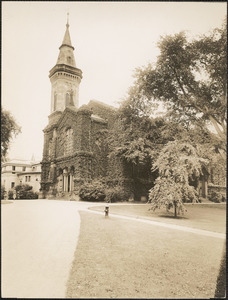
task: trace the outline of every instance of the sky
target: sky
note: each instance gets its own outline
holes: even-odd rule
[[[71,42],[75,49],[76,66],[82,70],[83,76],[79,90],[79,106],[86,104],[93,99],[118,107],[120,101],[127,96],[128,89],[134,82],[134,72],[136,68],[144,66],[151,62],[155,62],[159,52],[157,45],[160,37],[169,34],[174,34],[184,30],[193,38],[206,33],[216,27],[220,27],[226,16],[227,2],[103,2],[33,1],[2,1],[2,108],[11,112],[17,123],[21,126],[22,132],[11,141],[8,157],[29,160],[34,156],[36,160],[42,160],[43,142],[43,129],[48,124],[51,102],[51,84],[48,76],[51,69],[56,64],[60,46],[66,29],[67,13],[69,13],[69,18]]]

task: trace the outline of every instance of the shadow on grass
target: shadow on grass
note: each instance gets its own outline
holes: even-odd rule
[[[217,279],[217,281],[215,293],[215,298],[225,298],[226,296],[226,250],[225,248],[227,247],[224,247],[223,254],[221,261],[219,273]]]
[[[160,214],[162,215],[158,215],[158,217],[166,218],[175,219],[190,219],[184,216],[176,216],[176,217],[173,215],[174,216],[170,215]]]

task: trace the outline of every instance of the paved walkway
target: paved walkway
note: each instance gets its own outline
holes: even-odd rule
[[[2,229],[2,291],[2,297],[31,298],[65,298],[65,293],[66,285],[77,242],[80,226],[80,218],[78,210],[89,204],[66,201],[40,200],[21,200],[7,205],[1,205]]]

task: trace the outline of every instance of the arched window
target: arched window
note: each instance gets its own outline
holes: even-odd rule
[[[74,175],[75,171],[75,167],[73,166],[71,166],[70,170],[70,174]]]
[[[72,128],[68,128],[66,131],[65,139],[64,148],[64,156],[69,155],[73,153],[73,130]]]
[[[71,91],[70,96],[70,105],[73,106],[74,106],[73,97],[73,91]]]
[[[50,158],[52,150],[52,137],[49,141],[49,145],[48,152],[49,158]]]
[[[55,92],[54,97],[54,111],[56,111],[57,107],[57,95]]]

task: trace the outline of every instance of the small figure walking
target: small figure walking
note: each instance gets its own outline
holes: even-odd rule
[[[16,197],[16,190],[14,190],[13,194],[13,198],[15,201]]]

